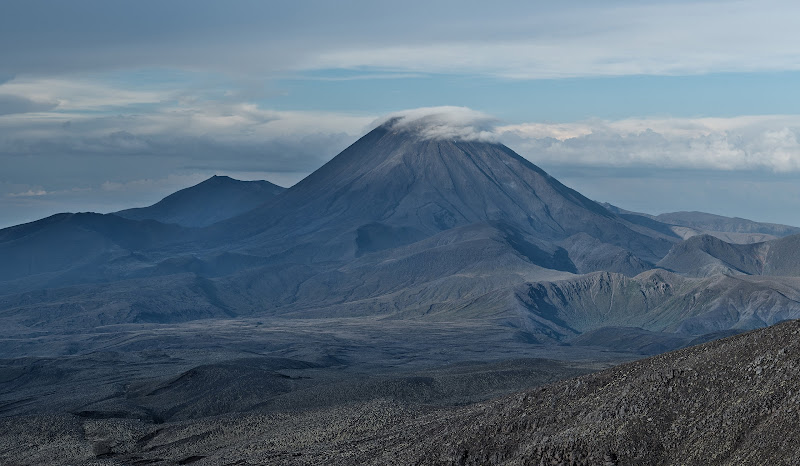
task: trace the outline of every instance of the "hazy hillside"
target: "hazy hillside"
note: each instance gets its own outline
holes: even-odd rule
[[[654,217],[657,220],[669,224],[692,227],[702,230],[721,232],[740,233],[758,233],[772,235],[780,237],[797,234],[800,234],[800,228],[792,226],[759,222],[733,217],[727,217],[701,212],[672,212],[658,215]]]
[[[689,276],[710,276],[718,274],[735,274],[785,276],[800,276],[800,235],[794,235],[763,242],[746,244],[731,244],[710,235],[698,235],[674,246],[668,255],[658,262],[657,266]]]
[[[160,256],[163,248],[174,248],[178,244],[187,244],[192,242],[192,234],[179,226],[163,224],[152,220],[136,221],[125,219],[112,214],[79,213],[75,214],[60,214],[26,224],[0,230],[0,256],[3,260],[0,264],[0,295],[10,293],[16,290],[31,290],[55,287],[78,283],[105,281],[130,273],[147,264],[151,260],[135,251],[152,251],[152,258]]]

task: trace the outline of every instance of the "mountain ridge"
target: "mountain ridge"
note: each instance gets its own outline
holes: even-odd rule
[[[252,209],[284,191],[286,189],[266,181],[241,181],[225,176],[215,175],[200,183],[173,193],[153,205],[146,207],[126,209],[115,213],[116,215],[133,220],[155,220],[165,223],[173,223],[188,227],[204,227],[235,216]]]

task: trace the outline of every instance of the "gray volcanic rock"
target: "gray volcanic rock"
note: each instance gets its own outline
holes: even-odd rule
[[[215,222],[202,228],[94,214],[68,214],[0,231],[0,301],[0,346],[7,358],[0,362],[0,461],[111,464],[370,464],[639,464],[766,461],[794,463],[797,420],[796,322],[530,391],[530,387],[585,373],[618,362],[800,317],[800,235],[742,246],[702,234],[680,243],[676,227],[642,215],[610,211],[566,187],[504,146],[482,141],[429,137],[394,120],[375,129],[299,184],[232,218],[215,221],[233,197],[215,195],[214,178],[147,210],[164,221]],[[478,405],[462,405],[522,389],[529,392]],[[192,208],[208,194],[208,210]]]
[[[421,407],[394,401],[391,396],[362,403],[340,405],[303,412],[273,413],[254,412],[149,426],[123,419],[89,420],[67,415],[18,417],[1,420],[0,446],[9,458],[36,462],[49,455],[69,464],[92,464],[100,459],[111,464],[152,463],[171,464],[192,459],[209,464],[389,464],[494,465],[523,464],[622,465],[680,464],[759,464],[792,465],[798,463],[800,379],[800,321],[791,321],[764,329],[610,368],[602,371],[533,388],[495,400],[462,406]],[[420,374],[397,387],[398,391],[440,383],[446,378]],[[101,439],[108,448],[101,451],[91,449]]]
[[[189,227],[203,227],[235,216],[252,209],[265,202],[286,189],[266,181],[239,181],[226,176],[214,176],[196,185],[178,191],[166,197],[157,203],[148,207],[127,209],[114,213],[127,219],[140,220],[150,219],[165,223],[173,223]]]
[[[361,447],[363,458],[386,459],[402,451],[404,461],[434,464],[540,464],[550,462],[576,464],[797,464],[800,458],[796,445],[800,440],[798,409],[800,377],[800,323],[793,322],[620,366],[598,373],[451,413],[437,413],[405,422],[388,431],[400,438],[385,434]],[[412,447],[405,446],[402,432],[414,432],[418,442]]]
[[[730,330],[747,330],[771,325],[784,320],[800,318],[800,279],[793,277],[757,277],[718,275],[701,279],[683,277],[657,268],[632,278],[613,273],[599,272],[562,280],[531,283],[515,288],[519,308],[525,310],[533,334],[549,335],[558,341],[569,341],[578,335],[605,327],[635,327],[651,332],[678,333],[677,337],[705,334]]]

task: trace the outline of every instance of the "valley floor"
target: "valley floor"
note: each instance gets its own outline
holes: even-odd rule
[[[348,455],[356,453],[365,439],[396,424],[613,366],[642,356],[597,348],[532,344],[525,333],[494,323],[467,321],[456,323],[381,319],[311,319],[208,320],[180,324],[103,326],[81,333],[8,335],[0,337],[0,348],[6,357],[0,361],[0,461],[7,464],[230,464],[240,460],[256,464],[350,463]]]
[[[24,351],[40,355],[8,358],[0,361],[0,461],[4,464],[458,464],[462,465],[521,464],[627,465],[632,464],[798,464],[800,435],[800,321],[792,321],[648,358],[587,347],[533,345],[505,327],[475,322],[456,323],[352,319],[316,320],[208,321],[182,325],[114,327],[69,337],[40,335],[39,349],[25,345]],[[8,355],[22,350],[14,339],[2,339]]]

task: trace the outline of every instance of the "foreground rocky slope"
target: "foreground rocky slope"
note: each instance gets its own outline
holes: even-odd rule
[[[414,424],[430,433],[439,432],[437,439],[415,449],[407,457],[411,462],[468,464],[535,464],[557,461],[578,464],[797,464],[800,456],[796,446],[800,440],[800,409],[800,323],[793,321],[765,329],[640,361],[482,405],[472,407],[437,418],[431,416]]]
[[[800,456],[796,447],[800,441],[800,322],[793,321],[528,390],[498,400],[459,407],[435,407],[408,403],[391,394],[368,401],[299,412],[251,412],[151,425],[131,419],[88,419],[65,414],[7,418],[0,422],[0,455],[16,455],[31,463],[44,458],[61,458],[68,464],[311,464],[427,464],[458,465],[527,464],[620,465],[643,464],[798,464]]]
[[[338,461],[411,464],[765,464],[797,464],[800,454],[796,447],[800,441],[800,389],[800,322],[792,322],[632,363],[491,402],[451,411],[439,411],[408,419],[358,439],[358,449],[348,442],[337,442],[333,452]],[[299,455],[297,463],[313,463]],[[320,460],[327,454],[323,451],[314,452]]]

